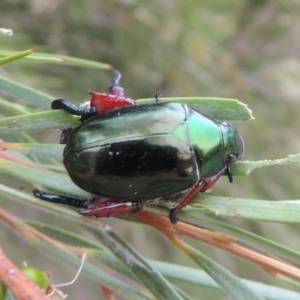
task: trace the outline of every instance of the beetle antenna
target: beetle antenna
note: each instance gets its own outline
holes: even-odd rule
[[[229,165],[227,165],[227,175],[230,183],[234,182],[233,181],[232,173]]]
[[[110,87],[111,88],[115,86],[119,86],[120,81],[121,77],[121,73],[117,70],[113,70],[113,72],[115,76],[113,80],[112,79],[112,83]]]

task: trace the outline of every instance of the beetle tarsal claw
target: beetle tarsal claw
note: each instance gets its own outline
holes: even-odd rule
[[[178,221],[179,220],[176,215],[177,215],[177,213],[176,208],[171,208],[169,212],[169,218],[171,222],[171,223],[176,224]]]

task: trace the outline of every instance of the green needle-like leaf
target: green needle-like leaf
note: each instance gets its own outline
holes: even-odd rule
[[[27,86],[23,85],[5,77],[1,76],[0,77],[0,90],[1,90],[13,96],[21,101],[22,100],[27,104],[32,106],[34,107],[38,107],[44,109],[49,109],[52,100],[55,99],[54,97],[41,92]]]
[[[108,70],[110,70],[114,68],[112,65],[104,63],[92,61],[90,60],[73,57],[69,56],[52,54],[42,53],[39,52],[25,58],[29,61],[33,61],[43,63],[60,63],[66,65],[74,66],[87,67]],[[0,56],[5,56],[7,55],[12,56],[19,55],[19,53],[15,51],[0,50]]]
[[[243,282],[235,276],[221,266],[216,263],[209,258],[204,255],[190,246],[186,244],[187,252],[192,259],[217,282],[232,299],[237,300],[264,300],[255,293]]]
[[[276,165],[289,164],[300,165],[300,154],[292,154],[282,159],[269,160],[253,161],[245,161],[239,162],[233,165],[232,170],[233,171],[235,175],[248,175],[254,170],[258,168]]]
[[[168,281],[148,263],[142,256],[123,240],[115,234],[110,226],[100,227],[96,228],[87,224],[83,226],[92,233],[109,249],[131,270],[138,280],[142,282],[158,299],[163,300],[173,299],[171,300],[178,300],[182,299]]]
[[[35,113],[28,115],[23,115],[19,116],[0,119],[0,131],[7,134],[7,133],[35,131],[39,131],[49,129],[57,129],[73,127],[80,125],[80,119],[71,115],[67,113],[62,110],[54,110],[52,111],[41,112],[39,113]]]
[[[83,197],[90,198],[89,194],[82,190],[73,183],[67,175],[60,174],[45,170],[38,169],[23,165],[17,163],[2,159],[0,159],[0,170],[28,182],[33,182],[49,188],[68,193],[72,195],[75,195]]]
[[[219,98],[197,97],[177,97],[175,98],[159,98],[159,103],[170,102],[177,102],[185,104],[191,107],[208,116],[217,120],[238,121],[246,121],[254,119],[252,112],[245,104],[235,99]],[[149,98],[147,99],[142,99],[136,100],[140,104],[150,104],[155,103],[155,98]]]
[[[229,217],[242,218],[256,220],[290,223],[300,223],[300,201],[298,200],[273,201],[253,199],[244,199],[214,196],[203,194],[199,194],[191,204],[195,210],[197,208],[203,212],[210,213],[217,215]]]
[[[54,158],[61,161],[63,157],[63,150],[65,146],[66,145],[58,144],[49,144],[27,143],[10,143],[0,142],[0,149],[7,149],[14,150],[26,155],[34,155],[43,158],[47,157],[48,158]]]
[[[15,52],[14,54],[10,54],[7,56],[0,58],[0,65],[6,64],[22,58],[27,56],[33,53],[38,49],[36,48],[35,48],[21,52]]]
[[[300,253],[296,251],[271,240],[250,232],[237,227],[225,222],[223,222],[215,218],[206,216],[194,210],[190,210],[187,215],[185,212],[181,214],[183,220],[191,221],[191,218],[196,225],[202,227],[211,229],[215,231],[229,234],[233,236],[243,244],[248,245],[262,252],[267,252],[288,262],[293,262],[296,264],[298,264],[300,260]]]

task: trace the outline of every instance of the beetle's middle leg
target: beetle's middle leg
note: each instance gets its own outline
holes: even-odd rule
[[[83,216],[96,217],[113,217],[132,214],[141,210],[147,205],[148,205],[156,200],[149,200],[143,201],[131,202],[127,200],[113,199],[103,200],[98,198],[94,198],[90,200],[86,199],[69,196],[65,196],[44,192],[37,189],[33,191],[34,196],[40,199],[48,202],[64,204],[82,209],[78,212]]]
[[[169,214],[169,218],[172,223],[174,224],[179,220],[176,216],[177,213],[196,197],[198,193],[203,192],[204,192],[213,186],[214,183],[219,179],[220,175],[220,174],[217,175],[209,179],[203,180],[200,179],[196,184],[186,191],[184,195],[178,200],[177,201],[170,210]]]
[[[169,218],[170,220],[173,224],[177,223],[178,219],[176,216],[179,211],[183,208],[196,197],[197,194],[201,192],[205,184],[204,182],[200,180],[195,185],[190,188],[180,197],[170,210],[169,214]]]
[[[132,214],[137,212],[143,209],[147,205],[155,200],[141,201],[131,202],[127,200],[113,199],[98,201],[94,198],[88,207],[83,209],[78,212],[84,216],[97,217],[113,217]]]

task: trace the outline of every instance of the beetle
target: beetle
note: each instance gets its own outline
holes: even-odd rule
[[[35,190],[34,195],[43,200],[71,205],[82,209],[78,212],[85,216],[103,217],[127,215],[140,211],[144,206],[163,199],[167,199],[174,202],[169,214],[170,221],[175,224],[178,220],[176,214],[191,201],[195,198],[198,193],[206,191],[225,173],[232,183],[231,166],[242,157],[244,150],[243,140],[235,128],[226,122],[220,122],[208,117],[192,108],[180,103],[156,103],[145,105],[138,105],[135,101],[120,94],[120,97],[132,100],[127,102],[121,102],[119,107],[117,100],[114,106],[104,111],[91,103],[90,108],[81,108],[63,99],[54,100],[52,104],[53,109],[61,108],[72,114],[80,115],[83,122],[70,133],[63,154],[63,162],[72,181],[82,189],[95,196],[92,200],[57,195]],[[117,72],[112,87],[118,86],[120,77]]]

